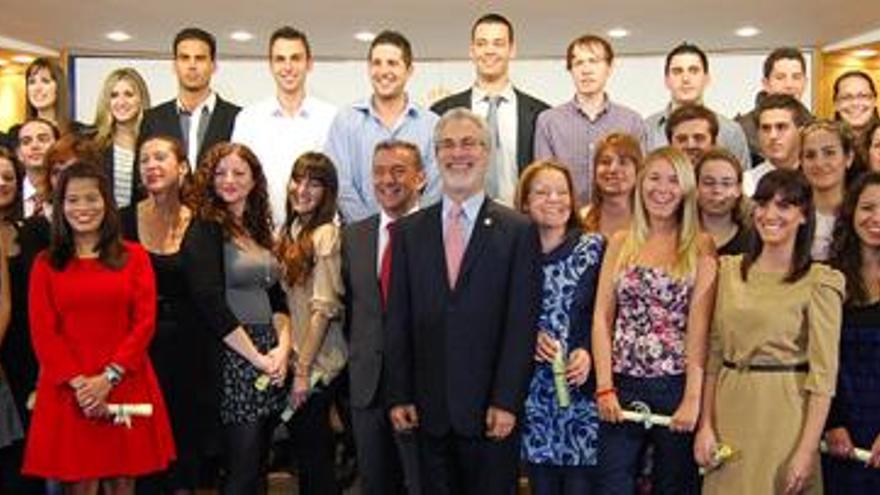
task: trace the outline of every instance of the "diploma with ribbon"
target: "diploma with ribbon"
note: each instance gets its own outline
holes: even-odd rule
[[[153,405],[148,403],[134,403],[130,404],[107,404],[108,413],[112,416],[113,423],[117,425],[124,425],[130,429],[132,417],[138,416],[141,417],[150,417],[153,413]]]
[[[849,459],[861,462],[867,464],[870,459],[871,455],[871,451],[866,449],[858,448],[854,448],[849,457]],[[829,447],[825,441],[820,441],[820,451],[824,453],[830,453]]]

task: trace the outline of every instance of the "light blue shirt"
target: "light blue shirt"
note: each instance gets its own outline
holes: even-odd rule
[[[331,126],[325,146],[325,151],[337,167],[339,183],[339,209],[347,223],[356,222],[379,212],[379,206],[374,196],[372,180],[372,164],[376,143],[392,139],[408,141],[418,146],[421,152],[427,183],[420,202],[424,206],[436,202],[440,194],[439,176],[434,154],[433,131],[439,117],[431,111],[421,108],[408,99],[408,103],[398,121],[390,128],[385,126],[375,111],[370,98],[339,111]]]
[[[482,191],[466,199],[461,205],[463,214],[461,219],[464,229],[464,243],[466,248],[473,232],[477,217],[484,201],[487,199],[484,191]],[[448,218],[452,200],[443,194],[442,201],[442,223],[444,238],[444,242],[448,224]]]

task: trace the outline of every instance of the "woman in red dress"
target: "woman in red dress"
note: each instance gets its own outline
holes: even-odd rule
[[[23,472],[61,481],[67,494],[95,494],[102,479],[110,494],[133,494],[134,477],[164,469],[174,457],[174,445],[165,406],[146,350],[154,331],[156,290],[148,254],[138,245],[121,241],[119,221],[106,178],[96,165],[77,162],[62,173],[53,208],[52,233],[49,249],[40,254],[32,268],[29,297],[32,340],[40,367],[35,407],[28,435]],[[151,403],[153,416],[131,418],[130,426],[114,423],[107,404],[127,404]]]

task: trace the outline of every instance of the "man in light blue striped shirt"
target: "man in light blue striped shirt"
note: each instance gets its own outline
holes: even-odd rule
[[[331,126],[325,146],[325,152],[330,156],[337,168],[340,186],[338,204],[345,223],[354,222],[378,213],[379,207],[372,189],[372,162],[375,144],[391,139],[409,141],[419,146],[428,183],[422,195],[422,205],[431,204],[439,198],[439,179],[433,151],[433,129],[438,119],[437,115],[411,101],[405,90],[406,84],[413,72],[411,44],[403,35],[394,31],[383,31],[372,41],[368,55],[368,69],[373,92],[371,96],[340,111]]]

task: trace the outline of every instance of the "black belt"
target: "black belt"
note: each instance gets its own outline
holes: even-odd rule
[[[740,371],[751,372],[809,372],[809,363],[792,364],[770,363],[746,363],[738,364],[730,361],[724,360],[722,365],[726,368]]]

